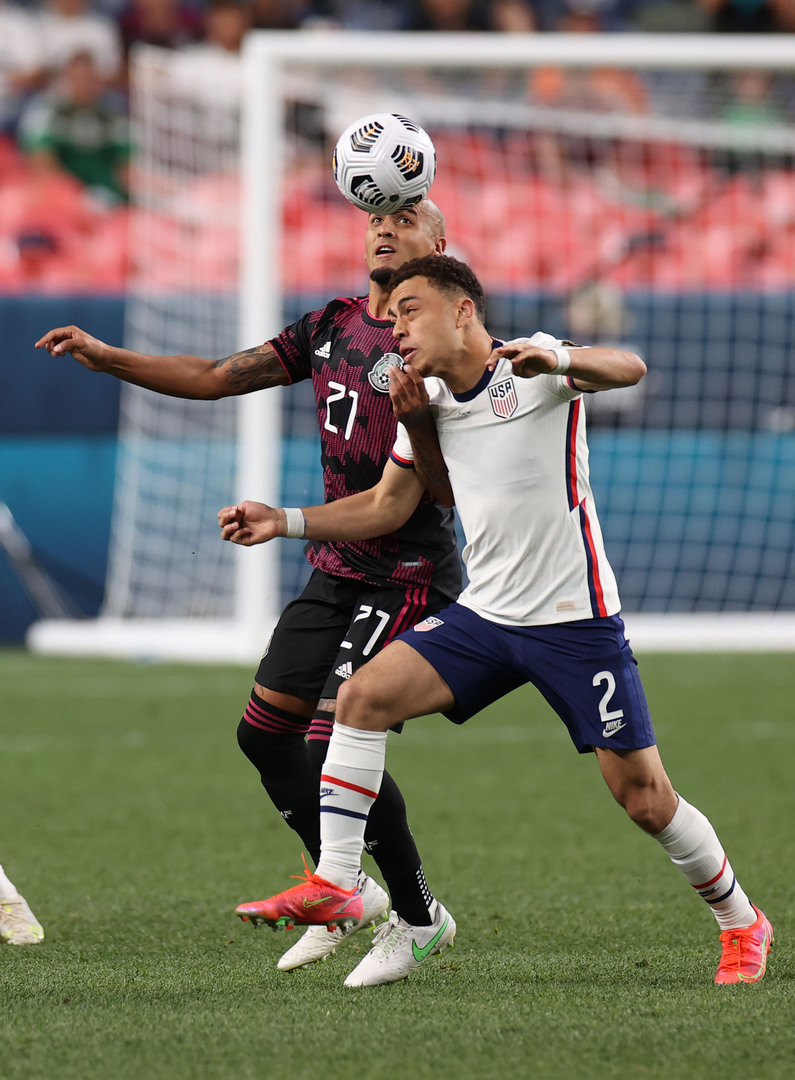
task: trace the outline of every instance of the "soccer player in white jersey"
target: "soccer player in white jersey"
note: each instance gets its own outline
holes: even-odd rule
[[[412,469],[411,422],[430,406],[467,541],[464,555],[470,581],[458,601],[398,637],[343,687],[321,781],[321,856],[315,872],[299,885],[258,904],[258,914],[270,924],[341,923],[357,918],[362,904],[356,888],[366,820],[379,789],[388,730],[401,721],[439,711],[459,724],[518,686],[532,681],[564,722],[579,753],[594,751],[609,789],[634,822],[654,837],[711,909],[719,925],[722,951],[715,983],[753,982],[763,977],[774,931],[741,888],[710,821],[674,790],[661,761],[635,659],[625,636],[615,579],[606,558],[589,481],[583,394],[637,383],[647,370],[638,356],[620,349],[569,347],[545,334],[500,345],[484,329],[484,292],[470,269],[453,258],[439,257],[409,261],[394,278],[389,308],[405,369],[392,369],[392,402],[401,424],[391,460],[376,488],[321,507],[278,510],[254,502],[223,509],[218,516],[224,538],[246,545],[293,533],[302,514],[307,537],[344,539],[374,535],[392,528],[412,510],[423,489]],[[456,925],[439,903],[432,924],[419,934],[393,912],[371,949],[344,983],[348,987],[400,980],[452,941]]]
[[[13,882],[9,879],[0,864],[0,943],[16,945],[35,944],[41,942],[44,937],[44,931],[24,897],[19,893]]]

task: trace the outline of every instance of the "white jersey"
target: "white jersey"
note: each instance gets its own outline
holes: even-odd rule
[[[477,386],[467,393],[455,396],[444,381],[432,376],[425,380],[466,541],[463,557],[470,581],[458,601],[492,622],[520,626],[544,625],[616,614],[621,609],[615,578],[606,556],[590,483],[583,397],[567,376],[545,374],[526,379],[514,376],[510,360],[502,359],[492,373],[487,370]],[[414,455],[406,429],[400,424],[391,459],[410,468]],[[538,332],[530,342],[543,348],[559,347],[561,341]]]

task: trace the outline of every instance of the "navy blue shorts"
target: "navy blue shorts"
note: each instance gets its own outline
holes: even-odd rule
[[[634,658],[624,633],[624,622],[617,616],[530,627],[504,626],[487,620],[456,602],[397,637],[427,659],[453,692],[455,705],[445,716],[460,724],[522,684],[533,683],[566,725],[572,740],[580,754],[598,747],[624,750],[645,748],[656,743],[649,710]]]

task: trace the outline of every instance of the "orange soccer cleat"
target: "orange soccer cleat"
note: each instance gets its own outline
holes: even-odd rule
[[[305,876],[299,884],[266,900],[242,903],[234,911],[244,921],[249,921],[256,926],[265,923],[275,929],[282,927],[290,929],[297,925],[325,924],[330,931],[357,923],[363,916],[363,901],[359,888],[346,890],[311,873],[305,863]]]
[[[764,914],[754,906],[758,917],[752,925],[746,928],[723,931],[720,936],[723,951],[714,982],[718,984],[730,984],[742,982],[755,982],[761,980],[765,973],[767,957],[773,942],[773,928]]]

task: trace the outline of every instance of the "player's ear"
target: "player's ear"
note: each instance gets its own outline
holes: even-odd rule
[[[447,242],[446,237],[438,237],[435,243],[434,253],[438,255],[442,255],[445,251],[447,246]]]
[[[476,311],[474,303],[470,298],[466,297],[459,300],[458,305],[458,309],[457,326],[461,326],[470,321],[475,317]]]

